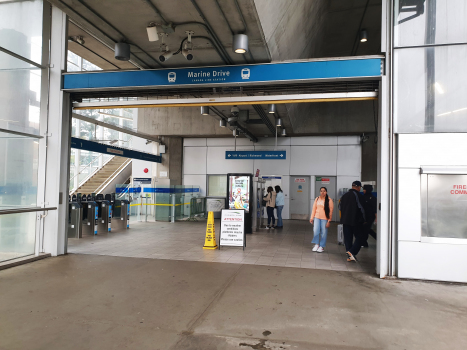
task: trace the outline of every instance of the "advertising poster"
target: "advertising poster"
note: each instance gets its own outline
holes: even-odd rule
[[[244,229],[245,215],[245,210],[233,210],[223,209],[221,215],[221,222],[220,237],[219,246],[245,246],[245,233]]]
[[[242,175],[239,176],[231,175],[228,180],[229,192],[229,209],[244,209],[249,213],[250,188],[250,176],[246,176]]]

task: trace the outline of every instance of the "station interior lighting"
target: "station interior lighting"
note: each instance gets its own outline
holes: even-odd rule
[[[130,45],[127,43],[123,42],[119,42],[115,44],[115,59],[123,61],[126,61],[130,60]]]
[[[248,52],[248,36],[245,34],[237,34],[233,36],[233,49],[235,53],[242,54]]]
[[[364,28],[362,31],[361,29],[360,36],[360,41],[363,42],[367,42],[368,39],[367,32]]]
[[[233,132],[233,136],[236,136],[234,137],[239,136],[239,132],[238,129],[234,129]]]
[[[220,122],[220,127],[226,127],[226,121],[223,119],[221,119]]]
[[[282,126],[282,119],[281,118],[277,118],[276,122],[276,126],[278,127]]]
[[[148,39],[150,42],[154,42],[159,40],[159,37],[157,28],[155,23],[151,22],[148,26],[147,29]]]
[[[284,136],[286,136],[286,130],[284,129],[282,129],[281,135]]]
[[[276,112],[276,106],[275,104],[271,104],[269,105],[268,106],[268,113],[272,114]]]
[[[201,114],[204,115],[209,115],[209,107],[207,106],[201,106]]]

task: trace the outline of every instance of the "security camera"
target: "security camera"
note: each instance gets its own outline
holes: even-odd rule
[[[190,50],[184,49],[182,51],[183,56],[188,60],[191,61],[193,58],[194,57]]]
[[[164,62],[169,59],[173,56],[173,52],[172,52],[169,50],[168,49],[165,53],[159,56],[159,60],[162,62]]]
[[[238,116],[238,115],[240,111],[238,107],[237,106],[233,106],[231,109],[231,115],[235,117]]]

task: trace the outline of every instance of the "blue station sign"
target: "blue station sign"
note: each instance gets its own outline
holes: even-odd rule
[[[63,90],[95,89],[136,88],[178,87],[183,86],[220,84],[277,83],[305,81],[323,79],[379,78],[382,74],[382,58],[356,58],[354,59],[342,59],[322,61],[309,61],[276,63],[236,66],[225,66],[194,68],[164,69],[149,70],[127,71],[67,73],[63,74]]]
[[[226,151],[225,159],[233,159],[237,160],[242,159],[260,159],[277,160],[281,160],[286,159],[286,151]]]

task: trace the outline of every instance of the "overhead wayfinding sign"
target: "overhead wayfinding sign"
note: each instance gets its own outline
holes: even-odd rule
[[[221,209],[221,224],[219,246],[239,246],[245,248],[246,244],[244,224],[245,222],[245,210],[229,209]]]
[[[111,146],[92,141],[71,137],[71,148],[80,149],[100,153],[115,155],[134,159],[138,159],[152,162],[161,163],[163,157],[155,155],[138,151]]]
[[[286,159],[286,151],[226,151],[225,159],[236,159],[234,160],[243,159],[260,159],[277,160],[281,160]]]
[[[81,73],[63,73],[63,86],[64,90],[132,88],[144,87],[149,88],[194,85],[229,84],[268,83],[295,82],[322,79],[375,78],[382,76],[382,58],[352,58],[348,59],[339,59],[262,64],[239,66],[226,66],[195,68],[165,69],[151,70],[125,71]]]

